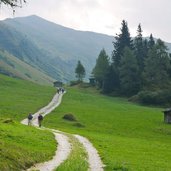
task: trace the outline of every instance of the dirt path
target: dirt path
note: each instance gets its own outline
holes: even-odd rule
[[[88,154],[88,158],[89,168],[90,171],[103,171],[103,168],[104,166],[97,151],[90,142],[89,140],[84,137],[83,137],[79,135],[74,135],[83,145],[86,150]]]
[[[67,159],[69,152],[70,154],[70,149],[71,149],[70,145],[68,141],[68,138],[64,135],[60,133],[53,133],[55,134],[55,138],[58,143],[57,151],[56,151],[55,155],[52,160],[48,161],[44,163],[37,164],[26,171],[38,170],[43,171],[51,171],[58,167],[63,161]]]
[[[53,156],[52,160],[43,163],[39,163],[28,169],[27,171],[37,170],[42,171],[51,171],[58,167],[59,165],[67,159],[69,154],[70,154],[71,150],[71,146],[68,140],[68,137],[62,134],[60,131],[48,129],[48,130],[52,131],[55,136],[55,138],[57,142],[57,148],[55,154],[55,156]],[[57,92],[53,98],[50,103],[46,106],[42,108],[37,112],[33,115],[33,118],[32,125],[38,127],[38,123],[37,119],[39,114],[41,114],[44,116],[48,114],[56,108],[61,102],[62,96],[64,94],[58,94]],[[23,120],[22,119],[21,123],[26,125],[28,124],[28,120],[27,118]]]
[[[56,168],[64,161],[67,159],[71,151],[71,145],[68,140],[68,137],[61,132],[57,130],[46,128],[49,130],[53,132],[58,145],[55,155],[52,160],[42,163],[37,164],[29,169],[27,170],[29,171],[33,170],[48,171],[52,171]],[[103,171],[103,168],[104,166],[99,156],[97,151],[89,141],[88,139],[79,135],[74,135],[83,145],[88,154],[89,170],[92,171]],[[56,108],[61,102],[63,94],[59,94],[57,93],[53,98],[51,102],[46,106],[42,108],[37,112],[33,115],[33,120],[32,124],[35,126],[38,126],[37,118],[39,114],[42,114],[44,116],[48,114]],[[25,119],[21,121],[21,123],[26,125],[28,124],[28,120],[26,119]]]

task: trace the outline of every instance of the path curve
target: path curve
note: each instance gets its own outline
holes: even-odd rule
[[[58,144],[57,151],[56,149],[55,155],[52,160],[42,163],[37,164],[26,171],[36,170],[45,171],[52,171],[56,168],[65,160],[66,160],[69,155],[71,151],[71,145],[68,140],[68,137],[63,133],[60,131],[53,129],[46,128],[51,131],[52,131]],[[74,135],[83,145],[88,155],[89,171],[101,171],[105,170],[103,168],[104,166],[97,151],[93,146],[89,140],[82,136],[78,135]],[[35,126],[38,126],[37,118],[39,114],[43,114],[41,115],[45,116],[51,112],[57,107],[58,107],[61,102],[63,94],[60,94],[56,93],[50,103],[46,106],[42,108],[37,112],[33,115],[33,120],[32,124]],[[22,120],[21,123],[27,125],[28,123],[27,117],[26,119]]]
[[[37,164],[26,171],[38,170],[43,171],[51,171],[58,167],[63,161],[67,159],[68,155],[70,152],[70,144],[69,144],[67,136],[64,135],[59,133],[53,133],[55,134],[55,138],[58,143],[57,151],[56,151],[55,155],[52,160],[42,163]]]
[[[88,158],[89,168],[90,171],[101,171],[105,170],[103,169],[104,165],[101,160],[99,155],[97,151],[93,146],[90,141],[86,138],[82,136],[78,135],[74,135],[83,145],[86,150],[88,154]]]
[[[47,162],[35,164],[34,166],[26,170],[29,171],[35,170],[44,171],[51,171],[58,167],[59,165],[67,159],[71,151],[71,146],[68,140],[68,137],[63,134],[59,131],[51,129],[47,129],[50,130],[55,135],[55,139],[58,145],[54,156],[53,156],[52,160],[47,161]],[[50,103],[46,106],[42,108],[37,112],[33,115],[33,118],[32,125],[38,127],[38,123],[37,119],[39,114],[41,114],[44,116],[45,116],[54,110],[61,102],[61,101],[63,94],[60,94],[56,93]],[[21,123],[26,125],[28,124],[28,120],[27,118],[23,120],[22,119]]]

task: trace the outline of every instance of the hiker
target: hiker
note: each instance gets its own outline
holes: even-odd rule
[[[61,89],[63,95],[64,91],[65,92],[64,88]]]
[[[43,116],[40,114],[39,113],[38,120],[38,124],[40,128],[41,126],[41,124],[43,120]]]
[[[31,113],[29,113],[28,118],[28,125],[32,125],[32,121],[33,117]]]

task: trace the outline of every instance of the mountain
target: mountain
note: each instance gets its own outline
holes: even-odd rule
[[[42,80],[42,77],[47,78],[48,82],[55,79],[65,82],[75,79],[75,75],[74,71],[79,59],[86,69],[86,75],[88,79],[94,66],[97,58],[101,49],[104,48],[110,57],[113,49],[113,45],[114,37],[103,34],[85,31],[80,31],[68,28],[48,21],[44,19],[34,15],[32,16],[9,19],[0,22],[0,49],[4,50],[9,55],[4,55],[3,62],[3,70],[2,67],[2,61],[0,67],[0,72],[7,72],[10,76],[9,72],[21,77],[22,78],[27,76],[27,80],[30,75],[34,75],[27,71],[19,70],[20,67],[16,67],[14,73],[14,69],[9,63],[9,62],[5,64],[6,61],[11,61],[12,57],[19,62],[23,69],[26,66],[33,69],[34,67],[34,71],[38,73],[39,78],[35,78],[32,76],[29,79],[38,80]],[[169,49],[171,49],[171,43],[166,43]],[[10,55],[5,61],[4,58]]]
[[[44,75],[43,71],[38,70],[35,68],[22,61],[16,57],[3,50],[0,50],[0,73],[2,73],[9,76],[13,77],[17,77],[22,79],[32,81],[41,84],[45,85],[49,85],[53,83],[54,79],[53,79],[45,74]]]
[[[75,74],[74,71],[78,60],[80,60],[86,69],[87,76],[88,78],[95,64],[96,59],[101,49],[104,48],[110,56],[113,47],[112,42],[114,37],[102,34],[91,32],[79,31],[61,26],[43,19],[37,16],[29,16],[25,17],[11,19],[7,19],[0,22],[0,48],[5,50],[9,53],[16,57],[20,60],[35,68],[44,72],[44,74],[48,75],[53,78],[58,80],[65,81],[71,80],[75,78]]]

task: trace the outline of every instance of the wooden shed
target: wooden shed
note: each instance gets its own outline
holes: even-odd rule
[[[89,80],[89,84],[93,86],[95,86],[96,82],[95,78],[93,77],[95,76],[90,76]]]
[[[164,113],[164,122],[167,123],[171,124],[171,108],[168,108],[163,111]]]

